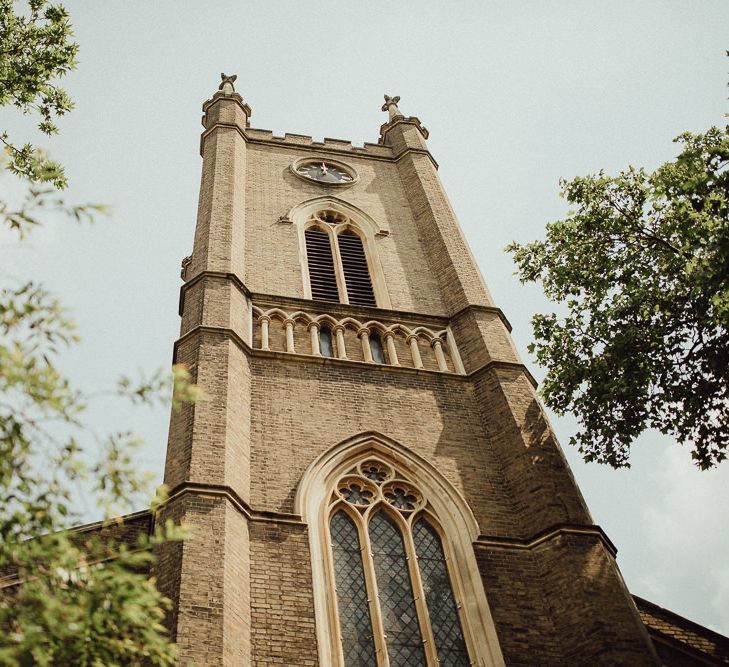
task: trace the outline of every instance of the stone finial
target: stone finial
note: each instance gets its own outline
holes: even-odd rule
[[[400,96],[389,97],[386,93],[384,97],[385,102],[382,107],[381,110],[389,113],[389,120],[391,121],[398,117],[403,117],[403,115],[400,111],[397,105],[400,100]]]
[[[235,92],[234,83],[237,79],[237,75],[231,75],[229,76],[221,72],[221,78],[222,82],[219,86],[219,90],[226,94],[230,94]]]

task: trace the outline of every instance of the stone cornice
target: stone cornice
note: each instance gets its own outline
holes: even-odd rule
[[[478,311],[497,314],[508,330],[511,334],[512,326],[501,309],[497,307],[478,304],[468,304],[450,316],[450,320],[455,319],[465,313],[473,311]]]
[[[492,360],[466,374],[467,378],[472,378],[488,370],[496,368],[502,368],[519,370],[524,373],[529,381],[536,390],[539,384],[524,364],[520,362],[515,362],[495,360]]]
[[[181,286],[180,291],[178,307],[178,314],[182,317],[184,306],[184,301],[185,293],[192,287],[199,282],[205,279],[209,279],[232,282],[235,287],[245,296],[250,299],[251,293],[240,278],[235,273],[229,272],[207,271],[201,271],[192,278],[187,281]]]
[[[204,325],[198,325],[189,330],[175,341],[173,348],[173,363],[175,363],[177,358],[177,353],[180,346],[189,339],[201,334],[210,334],[229,338],[234,344],[247,354],[251,354],[259,351],[252,348],[232,329],[223,327]]]
[[[495,368],[508,368],[517,370],[524,373],[533,387],[537,388],[537,382],[523,363],[493,360],[464,375],[452,372],[447,372],[431,369],[402,366],[396,366],[388,364],[374,364],[370,362],[290,352],[255,349],[248,344],[233,330],[229,328],[204,325],[200,325],[191,329],[175,341],[173,350],[173,363],[177,362],[177,353],[180,346],[195,335],[208,334],[227,337],[246,354],[253,357],[274,359],[286,362],[306,363],[324,365],[343,365],[355,368],[365,368],[378,372],[426,376],[430,375],[457,381],[468,381],[480,374]]]
[[[270,294],[250,291],[237,274],[230,272],[202,271],[183,284],[180,289],[180,296],[179,315],[182,315],[184,293],[195,284],[205,278],[211,278],[221,280],[229,280],[248,298],[253,301],[254,305],[264,304],[274,306],[283,306],[304,311],[322,310],[325,305],[327,312],[344,316],[358,316],[362,313],[368,313],[368,319],[402,320],[423,323],[431,323],[436,326],[446,326],[450,321],[470,311],[478,311],[496,314],[511,333],[512,327],[501,308],[479,304],[470,304],[460,309],[450,316],[364,306],[355,306],[347,304],[319,302],[308,299]]]
[[[251,107],[246,103],[244,101],[240,94],[235,92],[231,93],[226,93],[222,91],[217,91],[212,98],[203,102],[202,111],[206,114],[210,107],[221,101],[233,101],[238,105],[246,116],[247,120],[251,116],[252,112]]]
[[[168,505],[187,495],[193,495],[223,498],[230,502],[237,511],[250,521],[255,522],[267,522],[292,524],[307,527],[300,516],[295,514],[252,509],[248,503],[240,497],[234,489],[227,485],[208,484],[188,481],[178,485],[171,490],[168,497],[161,507]]]
[[[416,155],[423,155],[427,157],[431,162],[436,170],[438,170],[439,166],[437,162],[428,150],[424,149],[411,148],[407,148],[398,153],[395,157],[395,161],[397,162],[407,155],[415,154]]]
[[[549,527],[527,538],[516,538],[512,537],[480,535],[474,543],[476,547],[495,549],[520,549],[531,550],[548,541],[564,536],[592,537],[601,541],[614,558],[617,553],[617,549],[599,525],[585,525],[566,523],[560,523]]]
[[[417,312],[329,302],[317,301],[307,299],[252,292],[251,297],[255,306],[260,308],[261,304],[288,309],[316,312],[323,312],[339,317],[353,317],[359,320],[395,320],[408,323],[426,324],[441,328],[447,326],[449,318],[443,315],[426,314]]]
[[[429,136],[429,132],[422,124],[419,118],[412,116],[410,117],[398,116],[380,126],[380,143],[384,144],[387,133],[389,132],[398,125],[405,124],[413,125],[417,128],[424,139],[427,140]]]

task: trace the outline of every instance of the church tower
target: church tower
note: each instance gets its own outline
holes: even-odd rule
[[[234,89],[235,76],[224,76],[219,90],[203,105],[202,176],[193,251],[184,262],[180,302],[181,332],[174,348],[175,362],[187,364],[208,400],[172,414],[165,474],[171,495],[160,517],[188,523],[195,537],[162,548],[156,570],[159,586],[175,603],[170,621],[183,665],[363,667],[541,665],[657,665],[654,649],[616,565],[614,546],[591,518],[536,395],[535,383],[513,347],[508,321],[489,294],[446,196],[421,121],[398,110],[399,98],[386,96],[378,143],[357,147],[346,141],[287,134],[281,138],[250,126],[251,108]]]

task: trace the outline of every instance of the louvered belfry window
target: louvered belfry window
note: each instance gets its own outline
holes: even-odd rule
[[[356,233],[346,230],[337,236],[349,303],[357,305],[376,306],[376,302],[362,240]]]
[[[308,228],[305,233],[308,266],[312,297],[314,300],[338,302],[339,298],[332,250],[328,234],[322,230],[315,228]]]

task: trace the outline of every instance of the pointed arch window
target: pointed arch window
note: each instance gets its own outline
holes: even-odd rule
[[[322,326],[319,333],[319,342],[321,355],[327,357],[333,357],[334,355],[333,342],[331,330],[326,326]]]
[[[371,458],[348,470],[337,482],[329,504],[330,573],[334,586],[335,623],[340,639],[338,667],[465,667],[471,664],[453,583],[448,568],[447,550],[437,518],[424,495],[393,466],[379,459]]]
[[[308,284],[307,296],[318,301],[325,301],[373,307],[389,307],[389,301],[376,251],[375,239],[370,225],[360,223],[335,207],[316,210],[298,223],[303,233],[301,239],[306,258],[304,265],[304,279]]]
[[[374,363],[381,364],[386,363],[382,340],[379,333],[375,330],[370,333],[369,338],[370,348]]]

